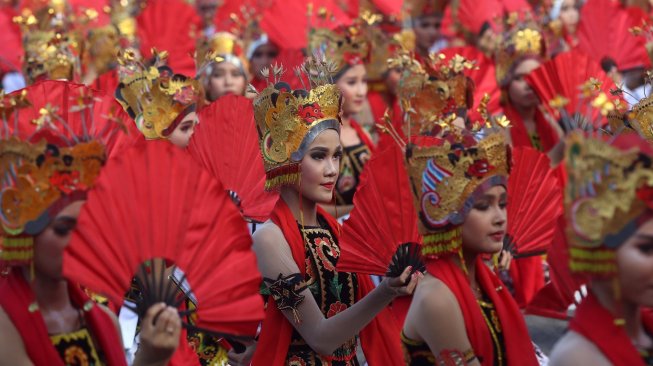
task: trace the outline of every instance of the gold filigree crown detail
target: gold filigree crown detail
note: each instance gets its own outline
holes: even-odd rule
[[[196,66],[198,77],[205,70],[209,70],[209,66],[215,62],[222,62],[226,61],[235,65],[246,73],[248,69],[248,63],[245,54],[245,50],[242,41],[234,34],[226,32],[218,32],[209,38],[200,39],[197,48],[195,57],[196,61]]]
[[[168,67],[145,66],[133,50],[128,50],[118,55],[121,66],[119,77],[120,83],[116,91],[116,98],[120,103],[125,111],[133,118],[138,128],[147,139],[159,139],[168,137],[183,117],[188,113],[194,111],[202,93],[202,89],[198,80],[180,74],[176,74]],[[167,57],[167,53],[153,50],[157,64]]]
[[[639,136],[630,132],[613,138],[627,138],[632,140],[620,144],[629,148],[621,148],[610,143],[605,136],[586,136],[584,132],[576,131],[567,136],[565,147],[565,168],[569,177],[565,190],[565,210],[568,224],[567,233],[570,249],[570,267],[575,272],[593,275],[613,275],[616,271],[616,265],[614,261],[614,248],[623,242],[617,237],[620,232],[647,209],[647,205],[638,192],[641,188],[653,186],[653,170],[650,165],[650,157],[638,147]]]
[[[272,70],[267,69],[262,72],[268,78],[269,84],[254,100],[254,109],[266,174],[266,189],[270,190],[297,183],[299,178],[299,164],[312,140],[321,132],[327,129],[335,129],[339,131],[340,119],[341,93],[336,85],[329,83],[333,66],[323,61],[317,61],[311,58],[304,65],[302,70],[294,70],[301,80],[304,76],[310,81],[311,89],[292,90],[288,84],[279,80],[284,71],[283,67],[275,65]]]
[[[544,40],[542,34],[537,26],[534,22],[520,22],[513,16],[509,16],[504,25],[507,29],[501,36],[495,57],[496,71],[496,79],[500,86],[507,85],[510,73],[517,62],[527,57],[535,57],[540,58],[545,56]]]

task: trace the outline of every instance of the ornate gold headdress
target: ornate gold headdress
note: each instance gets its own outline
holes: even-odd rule
[[[333,30],[326,28],[312,28],[309,34],[309,43],[308,48],[310,54],[325,58],[331,61],[335,66],[335,74],[337,75],[344,71],[348,67],[366,63],[370,55],[370,36],[371,25],[379,20],[378,16],[365,11],[352,25],[340,26]]]
[[[472,69],[475,64],[458,55],[447,60],[444,55],[431,54],[429,58],[422,63],[415,59],[407,53],[403,53],[396,58],[389,61],[391,67],[399,68],[402,72],[397,92],[403,113],[405,136],[428,134],[440,126],[437,122],[444,120],[448,116],[459,114],[463,110],[469,109],[472,105],[473,82],[463,72]]]
[[[209,38],[200,40],[196,52],[197,75],[200,76],[204,70],[211,71],[210,65],[214,62],[228,62],[233,64],[240,69],[243,74],[247,76],[248,70],[248,62],[245,56],[245,51],[241,40],[234,34],[226,32],[218,32]]]
[[[308,147],[319,133],[327,129],[334,129],[339,131],[341,98],[340,91],[335,85],[330,83],[333,67],[328,67],[327,63],[310,58],[305,63],[302,70],[295,70],[301,80],[302,71],[311,84],[311,90],[292,90],[288,84],[278,80],[285,70],[276,64],[272,71],[273,75],[270,81],[270,70],[264,70],[263,74],[268,78],[269,86],[260,93],[254,101],[254,109],[266,174],[266,189],[270,190],[298,183],[300,176],[300,163]]]
[[[123,67],[119,75],[120,83],[116,91],[116,98],[120,103],[125,111],[133,118],[138,128],[147,139],[156,139],[167,138],[185,115],[194,111],[202,94],[202,90],[198,81],[183,75],[176,74],[168,67],[146,67],[133,51],[128,50],[119,56],[119,61]],[[153,51],[158,62],[167,57],[166,52],[160,53]]]
[[[72,120],[66,121],[58,114],[58,107],[49,105],[41,106],[38,118],[31,120],[19,117],[19,109],[29,106],[29,88],[6,96],[1,96],[2,128],[2,138],[0,142],[0,164],[3,174],[0,184],[0,217],[2,241],[0,255],[0,263],[6,265],[24,265],[30,263],[33,255],[33,237],[43,230],[53,216],[69,202],[84,197],[85,193],[94,183],[106,158],[105,146],[99,139],[109,138],[120,128],[111,129],[108,123],[103,129],[95,125],[91,113],[85,111],[93,107],[94,96],[85,89],[74,89],[79,95],[71,93],[73,107],[64,113]],[[39,84],[39,88],[65,88],[61,82],[52,81],[47,84]],[[84,113],[86,117],[77,116]]]
[[[507,29],[502,35],[497,48],[497,53],[495,57],[496,71],[496,79],[500,86],[506,86],[509,81],[510,73],[517,62],[529,57],[543,58],[547,54],[545,53],[544,40],[542,34],[537,26],[534,22],[519,22],[516,14],[508,17],[504,25]]]
[[[418,127],[407,129],[408,143],[403,143],[400,134],[392,128],[388,119],[385,128],[406,150],[406,166],[413,194],[414,205],[418,215],[418,229],[423,238],[422,255],[432,258],[448,254],[461,254],[462,237],[461,226],[474,202],[476,192],[483,192],[478,188],[505,185],[509,169],[509,157],[505,129],[510,123],[504,118],[492,118],[487,111],[489,96],[485,96],[479,106],[480,121],[465,121],[465,127],[453,125],[458,113],[465,112],[472,104],[470,89],[472,85],[462,71],[473,68],[473,64],[457,54],[448,60],[443,56],[432,56],[425,66],[405,54],[401,59],[392,61],[403,67],[403,74],[399,93],[404,114],[404,124],[412,122]]]
[[[57,33],[50,31],[34,31],[28,33],[24,38],[24,50],[25,54],[24,67],[24,73],[29,84],[45,79],[57,80],[61,79],[72,80],[79,69],[79,60],[74,47],[75,41],[71,40],[66,34]]]
[[[608,139],[601,136],[586,136],[582,131],[572,132],[567,138],[565,152],[565,164],[568,180],[565,190],[565,210],[568,222],[567,235],[569,243],[570,265],[572,271],[593,276],[610,276],[616,274],[615,248],[636,230],[635,220],[649,207],[651,195],[642,198],[641,188],[651,189],[653,185],[653,172],[650,153],[641,149],[647,144],[634,133],[627,133]]]

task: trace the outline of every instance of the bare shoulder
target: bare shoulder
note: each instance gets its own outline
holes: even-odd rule
[[[0,359],[0,366],[7,365],[16,365],[23,366],[32,365],[26,351],[25,346],[19,333],[11,320],[2,307],[0,307],[0,354],[3,355]]]
[[[430,316],[446,315],[459,308],[457,300],[451,290],[440,280],[430,275],[426,275],[423,280],[420,281],[418,285],[413,298],[413,302],[416,303],[418,309],[422,312],[426,311]]]
[[[582,365],[605,366],[610,366],[611,364],[608,360],[594,344],[581,335],[573,331],[568,331],[555,345],[550,356],[549,363],[550,366],[569,366]]]
[[[279,227],[271,221],[267,221],[256,230],[253,235],[253,242],[254,250],[257,251],[263,249],[269,249],[270,247],[274,248],[278,247],[287,246],[287,243],[284,237],[283,233]]]

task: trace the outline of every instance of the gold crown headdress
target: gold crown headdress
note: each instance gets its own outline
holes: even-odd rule
[[[433,129],[439,127],[438,122],[451,115],[458,114],[462,111],[469,109],[472,105],[473,82],[463,72],[474,68],[474,63],[458,55],[447,60],[444,55],[431,54],[429,58],[422,63],[405,53],[389,61],[390,66],[402,70],[397,92],[402,110],[406,136],[426,134],[432,133]]]
[[[24,65],[24,73],[29,84],[45,79],[56,80],[63,79],[68,80],[72,80],[79,70],[79,60],[74,46],[76,42],[71,39],[65,34],[48,31],[34,31],[28,33],[24,38],[24,50],[25,54]]]
[[[495,57],[496,73],[496,78],[499,85],[503,87],[507,85],[512,70],[518,62],[529,57],[542,58],[546,56],[544,39],[540,30],[536,23],[531,21],[520,21],[517,14],[510,14],[504,22],[504,26],[505,30],[501,36]]]
[[[401,25],[393,17],[383,16],[379,16],[374,18],[369,27],[369,41],[371,48],[370,55],[366,64],[368,83],[372,82],[385,88],[385,75],[389,68],[388,60],[394,58],[402,52],[414,49],[414,35],[413,31],[401,29]],[[372,91],[375,85],[369,85]]]
[[[310,57],[305,63],[302,70],[295,70],[298,78],[302,79],[303,72],[311,85],[310,90],[292,90],[288,84],[280,81],[280,76],[284,73],[283,67],[274,65],[271,76],[269,68],[262,72],[268,79],[269,86],[254,99],[254,110],[266,174],[266,189],[271,190],[298,183],[300,178],[300,163],[308,147],[318,134],[327,129],[340,130],[340,117],[341,95],[339,89],[330,82],[334,67]]]
[[[618,132],[624,129],[633,129],[643,138],[649,142],[653,142],[653,95],[648,95],[638,101],[630,110],[624,111],[617,108],[608,115],[610,126],[612,132]],[[649,86],[653,85],[653,72],[647,72],[646,82]],[[621,94],[625,92],[621,87],[616,90],[612,90],[613,94]]]
[[[608,277],[616,274],[615,249],[637,229],[635,222],[651,205],[653,181],[650,146],[633,133],[626,133],[608,138],[600,135],[587,135],[579,130],[568,135],[565,146],[565,163],[568,179],[565,189],[565,210],[567,218],[567,235],[569,247],[570,267],[573,272],[601,277]]]
[[[122,67],[119,74],[120,82],[116,91],[116,98],[120,103],[125,111],[133,118],[138,128],[147,139],[156,139],[167,138],[185,115],[195,110],[202,94],[202,90],[199,81],[180,74],[176,74],[168,67],[146,67],[130,49],[118,56]],[[153,49],[153,53],[158,62],[167,57],[166,52],[160,53]]]
[[[310,54],[325,58],[331,61],[335,66],[335,71],[336,77],[350,66],[353,66],[366,63],[370,55],[370,33],[371,25],[378,21],[378,17],[367,12],[365,12],[350,25],[342,25],[333,30],[326,28],[311,28],[309,35],[308,48]]]
[[[497,118],[491,117],[487,110],[489,96],[485,95],[479,106],[480,121],[466,122],[464,128],[454,125],[456,113],[462,112],[472,105],[472,101],[464,99],[470,87],[462,71],[473,67],[472,63],[457,55],[447,61],[441,56],[431,58],[432,71],[438,75],[440,83],[428,86],[434,90],[425,92],[424,84],[435,82],[423,68],[424,66],[409,57],[403,59],[407,64],[405,70],[404,98],[402,105],[406,122],[415,121],[419,128],[409,130],[409,144],[402,142],[401,135],[393,129],[390,120],[386,119],[386,126],[382,126],[406,151],[406,164],[415,208],[418,214],[418,229],[423,238],[423,255],[431,258],[449,254],[461,254],[462,237],[461,226],[473,204],[477,192],[496,185],[505,185],[510,163],[505,129],[509,124],[505,117]],[[426,101],[434,105],[433,100],[439,98],[446,101],[436,107],[430,106]],[[416,109],[411,98],[419,95],[422,100]],[[456,106],[455,110],[444,108],[449,102]],[[461,104],[455,105],[455,95],[459,95]],[[453,78],[452,83],[446,83]]]
[[[95,98],[91,90],[56,81],[47,81],[38,85],[39,90],[24,89],[7,96],[1,96],[2,130],[0,145],[0,164],[3,174],[0,184],[0,218],[2,242],[0,246],[0,262],[4,265],[24,265],[30,263],[33,255],[33,238],[45,228],[58,211],[74,200],[82,199],[87,191],[94,183],[106,158],[104,141],[110,141],[120,128],[107,118],[107,125],[101,126],[94,122],[93,113]],[[35,105],[29,110],[19,110],[29,106],[30,93],[44,93],[41,89],[55,92],[59,89],[66,88],[71,101],[61,102],[71,106],[69,110],[59,111],[60,106],[47,105]],[[44,95],[39,97],[41,104],[46,102]]]
[[[242,41],[234,34],[226,32],[218,32],[209,38],[200,40],[197,47],[196,54],[197,76],[203,76],[204,72],[210,73],[212,63],[228,62],[234,65],[240,69],[242,73],[246,76],[249,68],[247,59],[245,57],[245,52]]]

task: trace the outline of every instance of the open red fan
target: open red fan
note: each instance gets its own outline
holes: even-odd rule
[[[468,60],[475,62],[475,68],[464,72],[474,81],[474,105],[470,112],[476,111],[484,95],[487,94],[491,97],[488,106],[488,112],[493,115],[501,112],[500,100],[501,92],[496,80],[496,74],[493,60],[487,57],[479,50],[472,46],[467,46],[463,47],[457,47],[447,48],[441,51],[445,56],[449,59],[458,54]]]
[[[235,193],[243,214],[248,220],[263,222],[267,220],[278,198],[278,194],[265,191],[265,173],[259,145],[259,139],[251,100],[241,96],[228,95],[219,99],[199,112],[200,121],[190,141],[188,149],[191,155],[195,158],[215,177],[221,181],[226,189]]]
[[[417,228],[417,216],[413,204],[413,199],[403,161],[403,154],[400,148],[395,144],[382,151],[375,154],[366,164],[362,174],[358,189],[354,197],[354,208],[351,213],[349,219],[345,221],[340,242],[341,255],[337,265],[338,271],[354,272],[379,275],[385,275],[388,269],[388,265],[402,243],[422,243]]]
[[[172,281],[167,281],[168,269],[184,275],[176,280],[184,286],[184,294],[196,304],[196,321],[193,326],[208,332],[238,336],[253,336],[259,323],[264,317],[262,300],[258,292],[261,281],[246,224],[221,184],[199,166],[186,152],[165,141],[141,142],[108,162],[80,213],[76,229],[64,254],[64,275],[69,279],[97,293],[107,296],[112,302],[121,304],[133,278],[140,282],[144,300],[135,311],[142,315],[153,303],[162,301],[177,307],[185,300]],[[173,267],[164,270],[162,263]]]
[[[592,78],[600,83],[599,90],[610,100],[616,100],[620,98],[610,94],[610,89],[617,89],[612,79],[603,71],[598,63],[582,52],[577,50],[573,50],[558,55],[553,59],[545,63],[528,75],[526,79],[542,102],[542,107],[552,116],[558,120],[560,116],[560,112],[550,104],[559,96],[563,97],[568,101],[564,108],[570,117],[577,112],[586,114],[591,103],[597,92],[589,97],[583,97],[581,88]],[[607,124],[607,119],[601,117],[601,109],[595,108],[591,111],[591,120],[595,128]]]
[[[508,182],[507,194],[509,203],[507,212],[508,220],[507,234],[505,238],[511,251],[516,258],[544,254],[551,245],[556,230],[557,220],[563,214],[562,189],[556,172],[550,168],[550,160],[547,155],[535,149],[528,147],[518,147],[513,150],[513,161]]]
[[[483,24],[487,22],[492,23],[497,17],[502,15],[503,8],[500,0],[458,0],[456,1],[452,1],[451,6],[452,14],[453,18],[458,24],[461,27],[474,35],[479,35],[482,28]]]
[[[565,222],[562,216],[557,223],[557,228],[552,245],[547,256],[547,261],[549,265],[550,282],[545,285],[533,298],[526,308],[526,313],[531,314],[561,319],[567,319],[569,315],[567,311],[570,305],[578,302],[574,295],[586,281],[580,277],[572,275],[569,266],[569,258],[566,238],[564,232]]]
[[[148,1],[146,6],[137,18],[137,35],[140,41],[140,49],[143,56],[147,58],[152,57],[151,48],[155,48],[159,51],[165,51],[169,52],[168,65],[176,73],[191,76],[195,76],[195,63],[193,56],[195,49],[195,38],[201,31],[201,20],[192,6],[181,0],[156,0]]]
[[[316,0],[309,2],[302,0],[276,0],[272,5],[265,10],[260,25],[272,42],[281,48],[298,49],[305,49],[308,43],[308,36],[309,28],[323,27],[336,28],[337,26],[351,23],[351,19],[339,7],[336,0]],[[312,5],[312,15],[309,23],[308,15],[309,3]],[[327,19],[323,18],[323,14],[327,14]]]
[[[588,0],[581,9],[577,35],[579,42],[579,48],[588,54],[598,63],[607,57],[612,59],[616,63],[619,70],[624,70],[636,67],[650,67],[650,63],[645,46],[646,41],[644,36],[635,36],[629,31],[632,27],[641,25],[641,18],[635,17],[622,6],[619,1],[611,0]],[[578,71],[583,69],[579,67],[571,70]]]
[[[20,28],[13,21],[13,17],[17,15],[11,8],[0,8],[0,29],[3,29],[0,33],[0,42],[3,46],[0,50],[0,74],[12,71],[21,71],[21,58],[24,52],[22,44]]]

